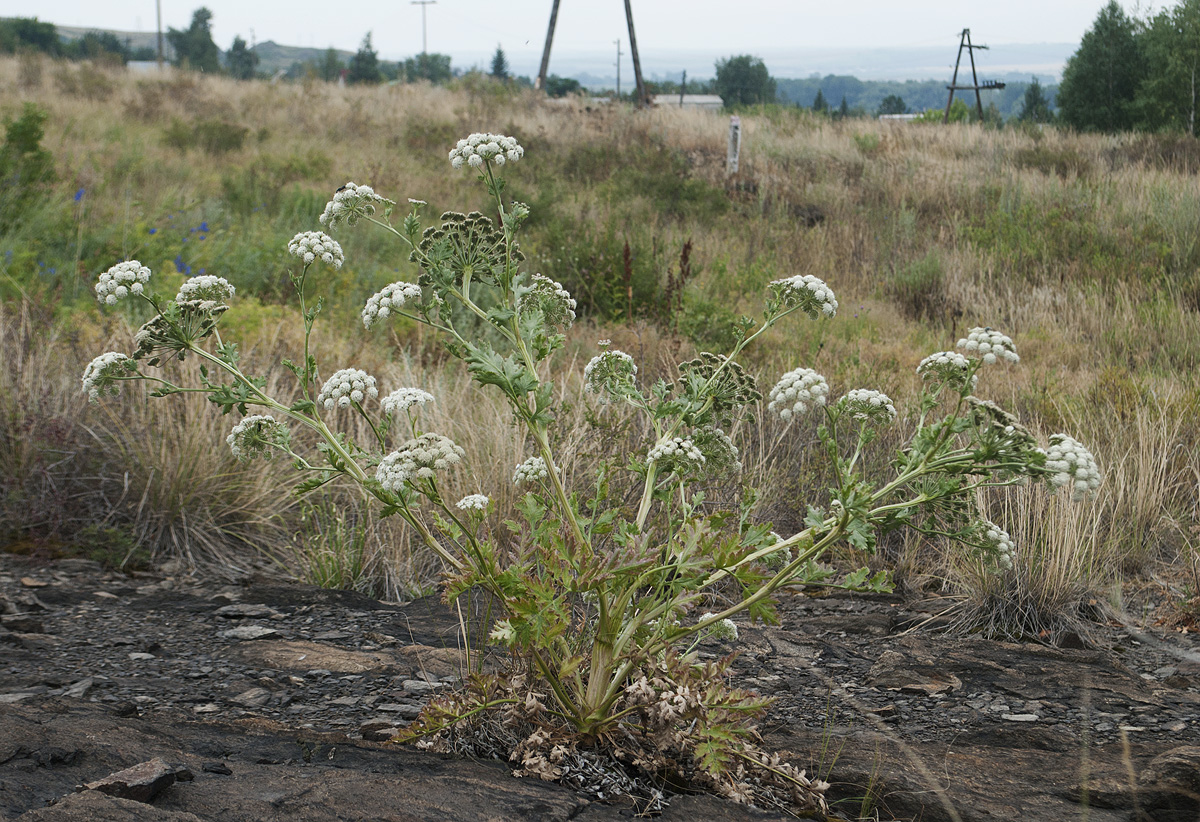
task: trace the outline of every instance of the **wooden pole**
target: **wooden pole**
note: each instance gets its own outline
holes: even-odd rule
[[[648,100],[641,70],[630,0],[625,0],[625,6],[635,78],[637,89],[637,105],[642,106],[647,105]]]
[[[535,82],[535,89],[544,90],[551,50],[552,43],[559,6],[560,0],[553,0],[550,19],[538,76]]]
[[[972,83],[975,88],[975,94],[977,101],[977,109],[980,122],[983,120],[983,111],[979,86],[973,55],[974,48],[971,44],[969,29],[965,29],[964,32],[971,64],[972,72]]]
[[[955,67],[949,91],[949,95],[947,105],[944,114],[944,124],[948,123],[949,114],[954,94],[955,87],[957,84],[957,76],[961,60],[961,54],[966,37],[969,30],[965,28],[960,37],[960,46],[957,54]]]

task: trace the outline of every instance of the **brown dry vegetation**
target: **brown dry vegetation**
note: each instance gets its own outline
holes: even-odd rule
[[[425,198],[433,210],[481,208],[481,195],[467,175],[451,172],[444,156],[456,138],[477,129],[512,133],[526,146],[526,160],[509,171],[510,193],[532,205],[527,264],[567,284],[588,310],[563,355],[560,392],[572,405],[559,430],[569,453],[587,453],[602,437],[631,435],[591,426],[576,376],[601,336],[637,356],[647,374],[661,374],[699,348],[718,348],[735,313],[756,314],[770,279],[812,273],[835,287],[842,307],[835,321],[790,326],[768,338],[751,363],[766,387],[783,371],[802,364],[826,373],[835,391],[876,386],[910,409],[918,387],[915,364],[974,325],[996,326],[1016,339],[1023,363],[986,374],[979,392],[1014,409],[1040,437],[1066,430],[1095,451],[1107,480],[1094,504],[1071,506],[1030,488],[988,503],[1016,538],[1021,561],[1051,566],[1062,587],[1096,588],[1114,575],[1182,561],[1195,552],[1200,511],[1200,144],[1184,139],[840,121],[780,108],[745,115],[742,172],[734,181],[724,175],[725,117],[699,111],[592,109],[579,102],[557,105],[474,78],[449,89],[418,85],[343,89],[320,83],[270,85],[176,73],[161,79],[112,74],[84,83],[61,67],[27,58],[0,61],[0,112],[14,117],[26,100],[49,111],[46,140],[60,175],[49,201],[87,189],[84,210],[5,199],[31,216],[5,236],[0,319],[0,408],[4,413],[5,527],[17,542],[69,541],[86,521],[119,524],[152,549],[239,563],[237,545],[252,542],[280,557],[305,540],[297,503],[278,492],[288,466],[238,467],[222,446],[230,421],[190,400],[149,401],[131,394],[98,408],[84,406],[77,377],[92,355],[128,346],[125,323],[102,317],[86,300],[93,277],[119,259],[138,256],[173,286],[175,246],[148,232],[168,215],[214,223],[208,247],[194,262],[233,280],[245,296],[227,319],[248,343],[247,357],[261,373],[298,339],[286,316],[282,246],[294,231],[312,229],[327,194],[350,178],[396,199]],[[474,387],[413,329],[397,326],[390,342],[366,336],[355,320],[358,305],[382,284],[413,273],[405,255],[365,227],[340,235],[349,263],[331,282],[332,320],[318,341],[323,368],[365,367],[385,386],[419,385],[439,397],[429,424],[466,447],[470,468],[450,491],[489,493],[506,509],[512,503],[509,474],[525,453],[498,401]],[[746,479],[763,494],[763,515],[786,529],[823,491],[810,434],[760,418],[747,427]],[[432,565],[408,552],[406,534],[368,520],[366,574],[392,593],[430,580]],[[885,560],[916,580],[961,584],[974,578],[969,563],[943,561],[937,549],[908,538],[886,546]],[[662,285],[688,239],[695,273],[678,316],[664,317]],[[25,502],[50,486],[75,503],[31,517]],[[620,256],[624,242],[633,249],[635,304],[628,305]],[[34,266],[57,253],[64,275],[48,280]]]

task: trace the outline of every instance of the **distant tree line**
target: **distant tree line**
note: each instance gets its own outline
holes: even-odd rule
[[[0,53],[37,52],[56,58],[75,60],[94,59],[118,61],[124,63],[133,60],[154,59],[154,50],[146,47],[135,49],[109,32],[88,31],[81,37],[71,40],[60,38],[54,24],[40,21],[36,18],[0,18]]]
[[[1058,94],[1062,122],[1079,130],[1109,132],[1131,130],[1184,132],[1196,137],[1198,128],[1197,105],[1200,100],[1200,0],[1183,0],[1141,20],[1127,14],[1115,0],[1111,0],[1100,11],[1091,29],[1083,37],[1079,48],[1066,64]]]

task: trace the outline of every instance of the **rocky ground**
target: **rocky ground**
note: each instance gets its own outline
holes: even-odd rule
[[[0,820],[335,820],[606,820],[633,815],[627,805],[512,776],[504,764],[450,759],[384,743],[395,728],[414,718],[431,693],[455,686],[461,665],[458,616],[431,600],[389,605],[352,593],[270,582],[231,586],[163,575],[124,576],[79,559],[37,565],[0,553]],[[785,596],[778,628],[742,628],[737,666],[743,682],[778,699],[761,727],[767,746],[831,782],[835,811],[846,818],[949,820],[1200,820],[1200,651],[1193,634],[1147,627],[1110,627],[1103,650],[1074,650],[948,636],[919,626],[931,615],[892,597]],[[751,820],[781,818],[707,797],[674,797],[663,819]],[[722,655],[730,648],[712,645],[703,652]],[[138,772],[104,779],[140,763]]]

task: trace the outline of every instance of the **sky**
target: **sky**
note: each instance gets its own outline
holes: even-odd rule
[[[634,0],[632,4],[639,48],[645,60],[647,54],[688,53],[687,66],[698,77],[712,75],[712,61],[719,57],[745,53],[761,55],[771,69],[770,55],[800,71],[825,73],[815,62],[802,59],[802,55],[864,50],[945,48],[947,64],[952,64],[961,28],[971,27],[973,40],[993,46],[1020,43],[1078,44],[1105,0],[841,0],[740,0],[720,2],[713,0]],[[355,50],[368,30],[382,59],[394,60],[420,52],[422,45],[422,8],[405,0],[355,0],[338,5],[312,0],[162,0],[163,27],[187,28],[193,11],[202,2],[212,10],[214,41],[225,50],[235,36],[290,45]],[[426,8],[428,51],[451,54],[455,66],[484,65],[499,44],[519,74],[537,70],[552,0],[439,0]],[[615,63],[617,39],[629,52],[623,0],[561,0],[552,56],[566,58],[610,53]],[[60,25],[151,32],[155,26],[155,0],[44,0],[32,6],[39,19]],[[0,16],[30,15],[29,1],[0,0]]]

